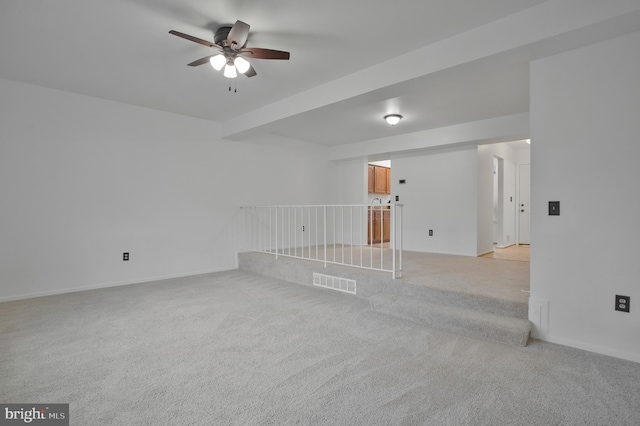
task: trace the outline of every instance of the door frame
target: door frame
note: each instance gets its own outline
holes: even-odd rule
[[[517,212],[518,210],[517,219],[517,244],[526,244],[530,245],[530,237],[528,242],[522,242],[521,233],[521,214],[520,210],[522,209],[521,194],[521,172],[522,166],[529,166],[529,200],[527,208],[529,209],[529,236],[531,233],[530,223],[531,217],[531,163],[523,163],[518,165],[517,182]]]

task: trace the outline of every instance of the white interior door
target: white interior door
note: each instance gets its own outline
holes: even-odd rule
[[[519,244],[530,244],[530,164],[520,164],[519,169]]]
[[[499,159],[496,157],[494,157],[493,188],[493,240],[494,244],[500,244],[502,237],[502,225],[501,221],[502,213],[501,209],[500,202],[502,195],[500,189],[499,179],[502,177],[499,174]]]

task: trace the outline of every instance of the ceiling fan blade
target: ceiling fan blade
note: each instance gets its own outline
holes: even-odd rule
[[[236,48],[238,49],[242,48],[245,44],[247,40],[250,26],[242,21],[237,20],[230,30],[227,37],[227,45],[231,47],[233,43],[236,43]]]
[[[281,51],[269,49],[259,48],[245,48],[240,50],[244,57],[245,56],[249,58],[258,59],[267,59],[290,60],[290,53],[285,51]]]
[[[188,66],[192,66],[193,67],[202,65],[210,62],[210,58],[211,58],[218,55],[211,55],[204,57],[193,62],[188,64]]]
[[[258,75],[253,67],[254,66],[250,66],[250,68],[243,74],[247,77],[252,77]]]
[[[211,42],[186,34],[174,30],[170,30],[169,33],[177,36],[197,43],[208,47],[215,47],[219,49],[221,49],[221,47]]]

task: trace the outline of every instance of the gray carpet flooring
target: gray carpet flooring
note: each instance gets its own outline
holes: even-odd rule
[[[24,300],[0,304],[0,402],[70,403],[71,425],[394,425],[640,425],[640,364],[533,340],[527,347],[517,347],[449,333],[374,312],[365,301],[348,295],[284,282],[241,270]]]
[[[402,280],[416,285],[420,285],[452,291],[523,303],[528,303],[530,284],[530,263],[482,257],[454,255],[409,251],[403,250],[403,263]],[[336,260],[346,265],[352,263],[359,266],[381,268],[392,269],[392,250],[355,246],[336,246],[328,245],[327,250],[327,258],[331,261]],[[323,245],[318,250],[314,247],[296,250],[297,256],[311,260],[324,259]],[[389,272],[367,271],[373,274],[380,274],[391,276]],[[279,259],[289,259],[286,255]],[[367,269],[359,269],[365,273]],[[256,252],[246,252],[241,255]],[[381,264],[381,250],[383,262]],[[285,248],[284,253],[289,253]]]

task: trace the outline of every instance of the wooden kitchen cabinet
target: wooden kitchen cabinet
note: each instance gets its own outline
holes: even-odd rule
[[[386,168],[382,167],[377,167],[377,165],[374,170],[375,174],[374,193],[387,194],[387,175]]]
[[[388,168],[386,170],[386,194],[391,194],[391,170],[392,169]]]
[[[389,242],[390,240],[390,210],[385,210],[381,213],[383,213],[383,242]]]
[[[368,165],[368,192],[370,193],[374,193],[375,191],[375,166],[371,165]]]
[[[369,209],[368,217],[369,221],[367,225],[368,231],[368,244],[377,244],[383,242],[390,242],[390,211],[387,207],[381,211],[378,207],[377,209]],[[381,227],[381,220],[382,222],[382,230]]]
[[[370,165],[368,167],[368,193],[385,194],[390,194],[391,184],[390,178],[391,174],[390,168],[378,166]]]

